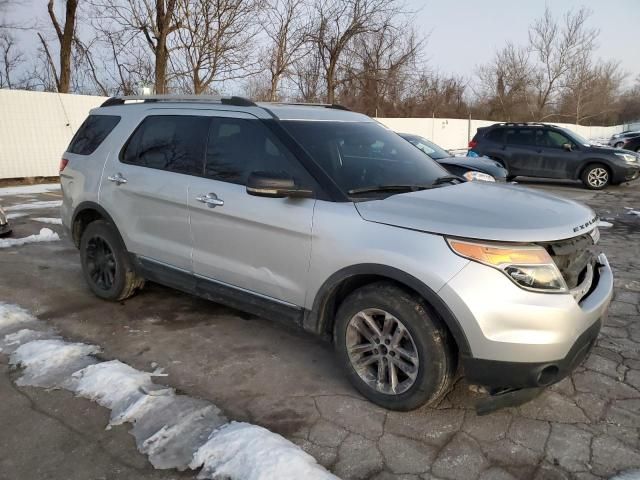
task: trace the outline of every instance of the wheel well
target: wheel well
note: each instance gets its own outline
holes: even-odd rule
[[[438,312],[436,306],[417,290],[402,282],[386,276],[377,274],[356,274],[343,280],[332,288],[325,297],[323,304],[319,306],[318,319],[322,329],[321,333],[329,337],[333,340],[333,332],[336,314],[341,304],[347,296],[359,288],[369,284],[382,281],[390,283],[424,300],[427,304],[431,306],[435,315],[441,320],[443,324],[449,331],[453,340],[456,351],[459,349],[458,341],[448,324]]]
[[[77,213],[74,219],[72,227],[72,237],[75,245],[79,248],[82,235],[90,223],[91,223],[97,220],[106,219],[100,212],[95,209],[87,208]]]
[[[586,170],[590,167],[595,165],[599,165],[603,167],[607,170],[608,173],[610,178],[612,177],[612,171],[610,166],[605,163],[598,160],[591,160],[586,163],[582,168],[579,173],[579,177],[581,180]]]

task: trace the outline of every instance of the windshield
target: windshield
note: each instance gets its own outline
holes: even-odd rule
[[[375,186],[400,185],[430,185],[440,177],[447,175],[447,171],[395,133],[374,122],[300,121],[282,121],[283,125],[298,142],[325,171],[344,192]]]
[[[586,146],[590,146],[591,142],[573,131],[565,128],[561,128],[562,131],[568,136],[577,143]]]
[[[437,160],[451,157],[451,154],[437,145],[424,138],[420,136],[414,135],[402,135],[404,138],[416,147],[432,158],[432,159]]]

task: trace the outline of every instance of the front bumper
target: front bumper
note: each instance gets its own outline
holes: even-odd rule
[[[612,181],[615,183],[620,183],[630,181],[637,179],[640,175],[640,165],[636,164],[624,164],[626,165],[616,167],[612,173]]]
[[[597,265],[597,275],[589,293],[578,303],[570,294],[545,294],[526,291],[517,287],[504,275],[496,270],[471,262],[442,289],[439,293],[456,316],[467,336],[470,352],[463,352],[461,356],[462,364],[469,383],[485,386],[491,390],[542,387],[556,382],[568,375],[585,357],[595,342],[613,293],[613,276],[606,257],[600,254]]]

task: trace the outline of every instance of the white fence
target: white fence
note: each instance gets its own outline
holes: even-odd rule
[[[75,95],[0,89],[0,179],[57,175],[60,157],[77,129],[87,115],[90,109],[100,105],[107,97]],[[479,120],[428,118],[378,118],[380,122],[398,132],[419,134],[448,149],[464,149],[479,127],[489,125],[496,122]],[[624,130],[625,126],[601,127],[590,127],[562,124],[589,139],[607,138],[614,133]]]

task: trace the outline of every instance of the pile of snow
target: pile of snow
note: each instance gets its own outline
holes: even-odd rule
[[[15,305],[0,302],[0,334],[5,334],[12,330],[25,328],[30,325],[39,323],[38,319],[25,309]]]
[[[613,224],[607,221],[600,220],[598,223],[598,227],[612,227],[613,225]]]
[[[37,217],[36,217],[32,220],[37,221],[43,223],[59,225],[62,225],[62,220],[59,218],[38,217]]]
[[[5,248],[17,246],[21,246],[25,244],[33,243],[46,242],[57,241],[61,239],[58,234],[50,229],[46,228],[42,228],[38,234],[34,234],[26,237],[18,238],[8,238],[0,239],[0,248]]]
[[[4,335],[0,345],[12,350],[9,360],[12,365],[23,367],[22,376],[15,382],[19,385],[39,386],[46,388],[63,388],[112,410],[108,427],[128,422],[134,425],[130,433],[135,437],[138,450],[147,455],[153,466],[160,469],[175,468],[179,470],[202,468],[198,479],[259,480],[337,480],[335,476],[328,472],[299,447],[284,438],[261,427],[245,423],[230,422],[214,404],[207,401],[177,394],[172,388],[154,384],[152,379],[161,369],[153,373],[140,371],[117,360],[100,362],[95,356],[100,350],[97,346],[63,341],[51,330],[45,330],[45,324],[20,307],[0,303],[0,333],[12,328],[12,333]],[[33,330],[24,326],[37,326]]]
[[[213,433],[211,437],[196,453],[190,466],[193,469],[203,466],[197,479],[212,479],[225,478],[249,480],[285,479],[326,480],[338,479],[316,463],[315,459],[284,438],[261,427],[241,422],[231,422]]]
[[[5,208],[5,211],[11,212],[14,211],[35,210],[39,209],[43,209],[60,207],[62,204],[62,200],[54,200],[50,201],[38,201],[22,204],[13,205]]]
[[[21,195],[35,194],[56,191],[60,190],[60,183],[51,183],[49,184],[44,184],[30,185],[18,186],[6,187],[0,188],[0,196]]]
[[[7,220],[15,219],[27,216],[29,214],[25,213],[11,213],[7,214]]]
[[[10,355],[10,364],[23,367],[23,374],[15,383],[20,386],[34,386],[48,388],[65,388],[73,390],[74,381],[72,374],[98,361],[92,356],[100,351],[99,347],[82,343],[71,343],[58,339],[33,340],[21,345]]]
[[[631,470],[624,472],[622,472],[616,475],[609,480],[640,480],[640,469],[633,469],[635,470]]]

